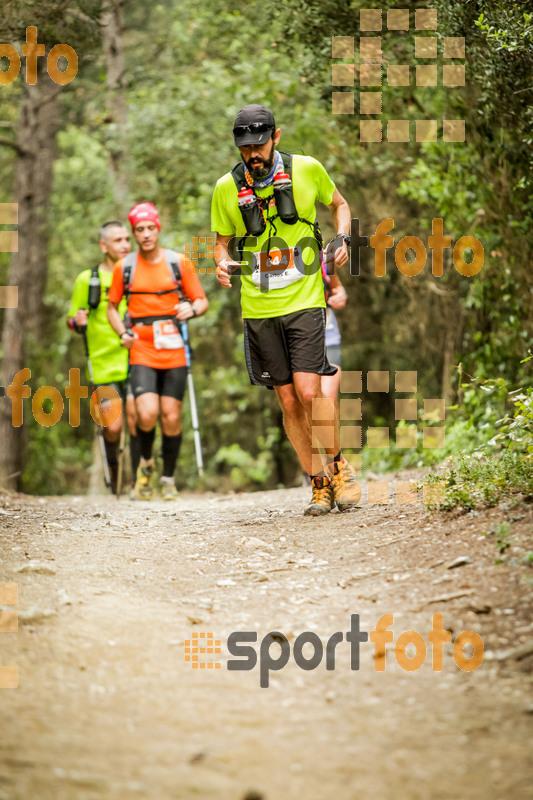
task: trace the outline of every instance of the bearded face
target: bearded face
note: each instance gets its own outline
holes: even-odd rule
[[[242,157],[245,164],[254,180],[260,180],[269,174],[273,166],[275,155],[275,145],[271,138],[269,142],[261,146],[249,146],[240,148]],[[244,150],[251,150],[250,154],[242,152]]]

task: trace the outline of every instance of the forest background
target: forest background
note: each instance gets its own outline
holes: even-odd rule
[[[19,250],[14,254],[0,253],[0,285],[19,285],[19,308],[0,310],[2,334],[2,386],[7,386],[19,368],[30,367],[32,396],[39,386],[54,385],[64,394],[70,368],[84,366],[82,342],[64,324],[76,273],[98,262],[97,228],[105,220],[125,217],[133,203],[152,200],[161,212],[163,245],[183,252],[195,237],[210,237],[210,203],[215,181],[239,159],[231,137],[233,118],[241,106],[255,101],[271,107],[282,130],[281,148],[314,156],[324,164],[349,204],[363,235],[371,236],[382,219],[394,218],[394,242],[409,234],[427,241],[433,218],[442,218],[453,245],[462,235],[476,236],[485,247],[483,270],[469,279],[454,270],[449,249],[442,278],[431,275],[430,251],[425,269],[414,278],[401,275],[389,250],[386,276],[375,276],[373,260],[362,253],[360,276],[341,274],[350,301],[340,315],[344,370],[417,371],[418,448],[405,450],[390,448],[364,451],[364,464],[376,471],[441,463],[446,456],[474,452],[483,464],[502,458],[507,450],[517,455],[503,480],[533,489],[533,381],[528,353],[533,333],[533,291],[531,280],[533,198],[533,16],[528,2],[454,0],[381,4],[372,1],[298,0],[289,4],[266,0],[218,3],[69,0],[3,0],[0,41],[22,48],[28,26],[37,25],[39,43],[72,45],[78,54],[79,70],[73,82],[62,87],[47,79],[45,58],[40,58],[36,85],[26,85],[24,58],[18,79],[0,87],[0,202],[19,204]],[[297,462],[283,432],[281,414],[271,393],[251,387],[245,369],[238,288],[221,291],[213,275],[200,276],[211,305],[207,315],[189,325],[195,352],[194,370],[206,473],[201,482],[196,475],[190,417],[186,407],[184,444],[177,478],[179,487],[240,490],[296,485],[301,479]],[[466,37],[466,87],[423,86],[383,87],[383,127],[391,119],[415,119],[465,119],[466,142],[433,142],[379,143],[359,142],[358,81],[359,9],[384,9],[381,34],[384,64],[433,64],[434,60],[415,61],[414,38],[436,33],[414,31],[415,10],[434,7],[438,14],[439,66],[443,37]],[[10,400],[0,399],[3,485],[37,494],[78,493],[89,489],[95,427],[85,405],[79,428],[68,425],[68,410],[53,428],[36,424],[27,399],[23,427],[12,428]],[[332,86],[332,36],[355,36],[355,88]],[[446,399],[446,447],[423,448],[423,397]],[[363,392],[363,425],[396,427],[394,395]],[[355,92],[355,114],[332,114],[332,91]],[[410,31],[386,30],[386,11],[409,8]],[[328,210],[319,211],[326,240],[334,234]]]

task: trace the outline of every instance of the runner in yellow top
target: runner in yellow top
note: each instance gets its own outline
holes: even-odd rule
[[[336,369],[328,363],[325,348],[325,303],[321,269],[322,243],[316,219],[316,200],[331,208],[342,245],[328,254],[331,271],[347,262],[351,215],[349,207],[321,164],[311,157],[287,154],[277,150],[281,135],[270,109],[254,104],[241,109],[235,120],[233,134],[243,160],[217,182],[212,203],[212,228],[217,234],[215,257],[217,279],[223,287],[229,288],[231,275],[238,270],[241,280],[241,296],[244,325],[246,362],[252,384],[271,387],[275,390],[283,412],[285,429],[305,471],[312,476],[313,496],[304,513],[314,515],[327,513],[336,505],[342,511],[353,507],[360,498],[354,470],[342,456],[339,445],[338,416],[334,404],[324,398],[320,384],[321,376],[335,374]],[[324,465],[312,452],[312,426],[323,447],[328,463]],[[313,420],[313,400],[321,400],[329,419]]]
[[[130,252],[129,232],[119,220],[103,223],[99,231],[99,245],[103,255],[102,263],[79,273],[75,281],[68,317],[68,324],[71,329],[84,335],[91,362],[95,387],[112,386],[126,403],[127,422],[130,433],[130,449],[132,472],[134,476],[138,466],[140,455],[136,433],[136,414],[133,396],[128,390],[128,353],[121,345],[110,325],[107,316],[108,294],[115,262]],[[103,435],[112,491],[116,492],[118,475],[118,452],[122,423],[122,412],[115,422],[103,428]],[[119,309],[123,317],[127,309],[125,301]]]

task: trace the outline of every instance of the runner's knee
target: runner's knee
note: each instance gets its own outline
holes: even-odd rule
[[[179,426],[180,420],[180,416],[177,410],[161,410],[161,421],[164,429],[174,429]],[[173,433],[172,435],[177,435]]]
[[[121,431],[121,416],[119,419],[114,422],[110,425],[104,428],[104,437],[106,441],[110,442],[114,442],[119,440]]]
[[[157,410],[153,411],[152,409],[143,409],[138,411],[138,426],[143,430],[147,431],[151,430],[155,427],[157,420]]]
[[[302,405],[292,385],[289,387],[283,387],[283,390],[278,393],[279,400],[283,413],[289,415],[293,415],[301,413]]]
[[[310,408],[314,399],[316,398],[317,394],[316,390],[314,386],[308,387],[300,387],[297,392],[299,401],[306,409]]]

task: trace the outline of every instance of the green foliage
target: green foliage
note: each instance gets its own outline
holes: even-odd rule
[[[423,399],[419,391],[416,396],[418,411],[418,420],[392,422],[391,413],[385,418],[373,420],[372,424],[393,426],[401,429],[417,424],[417,448],[399,449],[393,441],[388,449],[373,449],[365,448],[363,452],[363,467],[377,472],[433,466],[459,453],[470,454],[493,439],[496,424],[505,413],[506,405],[510,397],[507,383],[503,378],[487,379],[473,378],[466,383],[462,364],[458,364],[455,374],[455,380],[459,402],[446,408],[446,421],[445,446],[441,448],[423,448],[423,427],[431,427],[431,423],[424,420]],[[444,423],[432,423],[437,427]],[[502,437],[505,430],[502,426]],[[393,408],[392,402],[390,412]]]
[[[499,433],[491,440],[490,444],[499,444],[506,449],[522,453],[527,460],[533,462],[533,388],[529,387],[526,391],[519,390],[510,393],[515,409],[514,414],[505,418]]]
[[[496,505],[504,496],[520,494],[533,499],[533,388],[509,392],[503,382],[485,382],[479,384],[494,401],[488,401],[488,411],[478,417],[478,424],[473,423],[483,442],[470,453],[464,451],[449,459],[442,472],[431,476],[431,482],[439,484],[445,492],[443,501],[437,504],[439,508],[448,509],[456,507],[473,508],[477,505]],[[512,410],[500,420],[493,419],[503,398]],[[499,430],[490,440],[486,441],[487,432],[495,428]],[[491,415],[484,429],[479,421]]]
[[[437,507],[443,510],[449,510],[458,506],[468,510],[479,506],[494,506],[505,496],[514,492],[524,492],[529,495],[533,490],[533,474],[531,469],[524,469],[524,461],[518,454],[506,452],[497,458],[477,452],[472,454],[462,454],[450,459],[450,463],[440,474],[431,476],[433,482],[445,487],[444,501],[437,503],[428,503],[429,507]]]
[[[510,537],[510,527],[508,523],[502,523],[497,527],[496,534],[496,541],[498,550],[500,554],[504,554],[512,545],[512,540],[508,537]]]
[[[511,537],[511,529],[508,522],[501,523],[493,523],[486,535],[491,537],[495,537],[495,542],[499,555],[495,560],[496,565],[507,563],[509,557],[506,554],[509,549],[513,546],[513,540]],[[527,555],[522,559],[522,563],[526,564],[530,563]]]
[[[25,472],[23,476],[23,482],[33,493],[43,495],[73,494],[78,492],[80,488],[87,488],[87,480],[92,458],[92,448],[84,445],[83,439],[63,421],[52,427],[42,427],[33,418],[29,424],[28,447]],[[89,442],[95,427],[91,425],[87,440]]]
[[[268,451],[263,449],[255,460],[249,452],[242,449],[236,442],[229,446],[219,448],[215,458],[215,465],[223,466],[224,470],[230,469],[231,486],[236,490],[250,487],[251,482],[260,487],[267,481],[272,470],[272,456]]]

